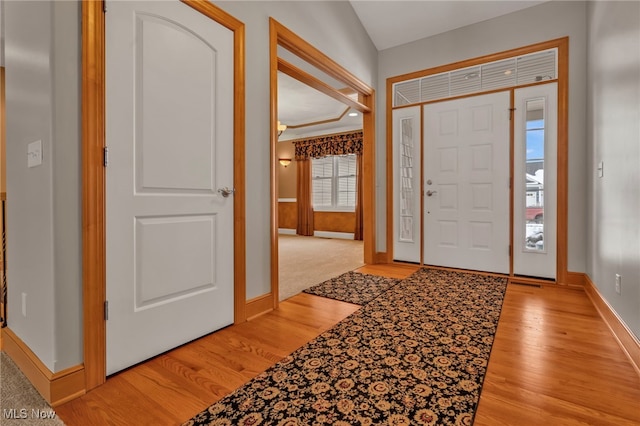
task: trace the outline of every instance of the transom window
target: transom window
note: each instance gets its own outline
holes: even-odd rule
[[[557,78],[557,48],[551,49],[469,67],[393,83],[393,107],[409,105],[499,89],[519,86],[546,80],[553,80]]]
[[[313,206],[314,210],[325,211],[355,211],[356,197],[356,155],[353,154],[338,156],[329,156],[317,159],[312,159],[312,190]]]

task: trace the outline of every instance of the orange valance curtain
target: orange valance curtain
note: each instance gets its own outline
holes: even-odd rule
[[[314,230],[313,215],[311,158],[321,158],[329,156],[355,154],[357,155],[356,207],[356,224],[354,232],[354,239],[362,241],[362,176],[363,130],[359,131],[335,134],[293,141],[295,149],[295,158],[297,162],[297,176],[298,180],[297,191],[297,209],[298,213],[297,234],[311,236]]]
[[[312,158],[322,158],[328,156],[355,154],[362,154],[363,150],[363,131],[356,131],[354,132],[342,133],[293,141],[295,148],[295,157],[297,161]]]
[[[314,232],[314,215],[312,199],[312,188],[311,163],[311,159],[297,160],[297,227],[296,234],[306,236],[313,236]]]

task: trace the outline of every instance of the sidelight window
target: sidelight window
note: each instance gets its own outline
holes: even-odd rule
[[[544,251],[544,185],[545,133],[544,98],[526,101],[526,107],[525,148],[526,158],[525,177],[526,185],[525,208],[525,250]]]

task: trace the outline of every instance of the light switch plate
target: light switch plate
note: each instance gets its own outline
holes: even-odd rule
[[[28,144],[27,155],[27,164],[29,168],[38,166],[42,164],[42,142],[43,141],[39,140]]]

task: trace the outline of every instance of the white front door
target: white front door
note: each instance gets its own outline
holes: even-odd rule
[[[111,374],[232,323],[233,319],[233,193],[224,196],[218,189],[233,187],[233,32],[179,1],[139,2],[108,2],[106,17],[106,135],[108,149],[108,165],[106,171],[106,264],[108,312],[107,331],[107,373]]]
[[[515,90],[514,141],[514,249],[513,265],[514,274],[528,276],[556,279],[557,226],[557,83],[548,83]]]
[[[424,264],[500,273],[509,273],[509,201],[510,197],[509,180],[509,120],[510,96],[508,91],[425,105],[423,125],[424,141]]]

